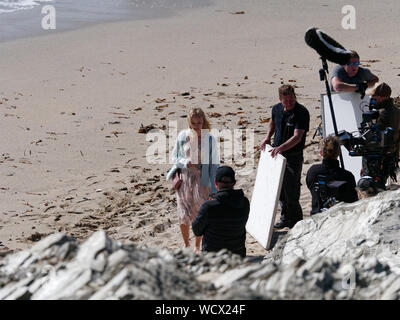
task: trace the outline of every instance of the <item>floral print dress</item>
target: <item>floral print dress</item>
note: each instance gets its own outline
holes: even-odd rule
[[[211,192],[211,187],[201,185],[201,143],[197,144],[193,143],[193,136],[190,136],[183,146],[187,158],[192,159],[198,159],[196,167],[182,169],[182,179],[183,181],[181,186],[177,192],[177,211],[180,224],[191,225],[191,223],[195,217],[202,203],[208,199]]]

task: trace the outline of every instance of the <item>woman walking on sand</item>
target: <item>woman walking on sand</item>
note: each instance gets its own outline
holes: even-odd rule
[[[201,108],[194,108],[189,111],[188,120],[188,124],[189,128],[181,131],[178,135],[176,143],[173,152],[173,160],[174,164],[172,168],[168,173],[167,180],[172,180],[177,170],[180,168],[183,182],[177,191],[177,210],[180,227],[185,247],[190,247],[189,236],[191,223],[195,217],[200,206],[203,202],[209,199],[210,195],[217,192],[215,184],[215,174],[219,164],[219,157],[216,140],[209,132],[210,124]],[[200,252],[201,237],[195,237],[195,252]]]

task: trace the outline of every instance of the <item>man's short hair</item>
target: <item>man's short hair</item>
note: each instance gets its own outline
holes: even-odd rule
[[[235,181],[235,172],[231,167],[227,166],[219,166],[216,172],[215,180],[218,182],[227,183],[227,184],[236,182]]]
[[[371,96],[389,97],[391,96],[391,90],[390,86],[383,82],[384,83],[379,84],[376,88],[371,91]]]
[[[295,91],[293,86],[286,84],[285,84],[278,88],[279,95],[280,97],[283,96],[287,96],[292,94],[295,95]]]
[[[359,60],[360,60],[360,57],[358,53],[354,50],[350,50],[351,53],[350,58],[350,59],[355,58]]]

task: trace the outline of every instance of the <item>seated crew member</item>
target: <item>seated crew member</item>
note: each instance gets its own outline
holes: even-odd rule
[[[202,241],[202,251],[211,251],[216,252],[222,249],[227,249],[233,253],[246,257],[246,249],[245,245],[246,235],[246,231],[245,226],[248,219],[250,208],[249,200],[245,196],[242,189],[234,190],[233,188],[236,182],[234,170],[228,166],[222,166],[217,169],[216,174],[215,183],[218,191],[214,197],[215,199],[206,201],[201,205],[195,218],[192,223],[193,233],[197,236],[203,236]]]
[[[379,116],[377,120],[377,128],[382,131],[389,127],[393,129],[393,145],[389,148],[390,155],[383,160],[383,174],[380,178],[380,186],[383,190],[389,176],[396,181],[396,174],[395,170],[398,166],[399,153],[400,147],[400,109],[394,105],[394,101],[391,97],[391,87],[385,83],[381,83],[375,88],[370,93],[372,99],[376,100],[375,109],[379,110]],[[367,163],[368,161],[367,156],[362,158],[363,165],[362,176],[371,174],[368,169]]]
[[[342,66],[336,66],[333,70],[331,74],[331,91],[355,92],[363,93],[369,87],[373,87],[380,79],[375,75],[368,69],[360,66],[360,58],[357,52],[352,50],[351,58],[347,64]]]
[[[342,185],[337,195],[335,195],[336,200],[350,203],[358,200],[358,195],[357,197],[355,178],[351,172],[339,167],[339,162],[337,159],[341,152],[339,139],[334,136],[328,136],[320,142],[320,153],[323,158],[323,163],[311,166],[307,173],[306,180],[306,184],[312,195],[312,209],[310,215],[320,212],[324,205],[324,201],[327,201],[321,195],[321,188],[316,188],[316,185],[322,180],[321,176],[325,176],[326,178],[325,182],[333,181],[337,182],[336,184]],[[347,182],[344,185],[343,182]]]

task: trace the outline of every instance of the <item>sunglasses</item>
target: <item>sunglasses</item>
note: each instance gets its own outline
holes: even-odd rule
[[[355,65],[353,66],[359,66],[360,62],[351,62],[346,65],[351,66]]]

